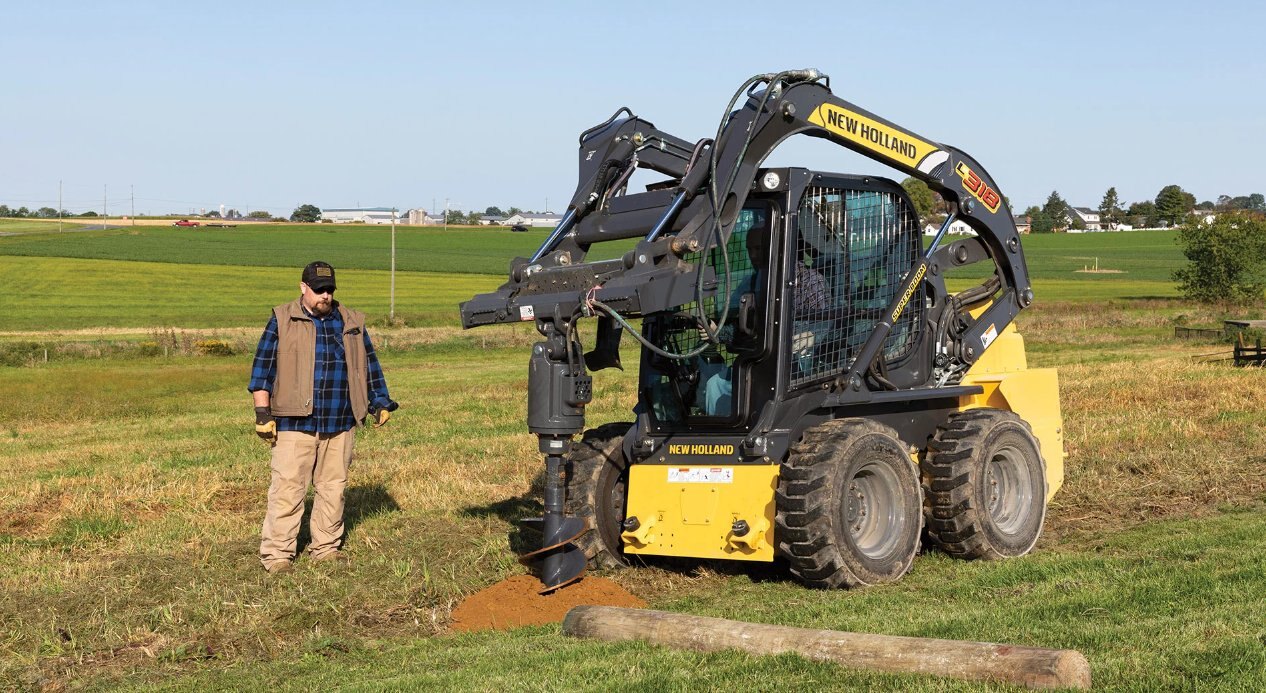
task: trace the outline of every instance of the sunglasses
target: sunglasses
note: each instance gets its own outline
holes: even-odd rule
[[[308,285],[309,290],[316,294],[328,294],[332,295],[335,291],[335,287],[331,287],[317,288]]]

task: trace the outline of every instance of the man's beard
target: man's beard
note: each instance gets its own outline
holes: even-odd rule
[[[313,314],[320,317],[327,315],[332,311],[332,301],[319,301],[313,306],[312,310]]]

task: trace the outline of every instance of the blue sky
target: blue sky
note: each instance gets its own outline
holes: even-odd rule
[[[963,149],[985,165],[1016,208],[1043,202],[1052,189],[1076,205],[1096,207],[1109,185],[1127,202],[1153,198],[1163,185],[1178,184],[1201,200],[1266,191],[1265,6],[1248,2],[872,3],[671,2],[605,3],[589,2],[390,3],[386,2],[29,3],[7,8],[0,55],[6,89],[0,107],[0,204],[56,207],[59,179],[68,210],[100,209],[105,185],[110,213],[127,213],[132,189],[138,214],[226,207],[287,213],[302,202],[324,207],[365,206],[482,209],[491,205],[560,211],[576,186],[576,136],[623,106],[688,141],[712,135],[732,92],[749,75],[788,68],[817,67],[830,75],[834,93],[924,136]],[[775,151],[768,163],[902,177],[898,173],[826,143],[800,138]]]

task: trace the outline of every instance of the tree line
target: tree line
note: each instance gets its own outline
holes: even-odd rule
[[[1154,199],[1135,202],[1126,207],[1120,200],[1115,187],[1110,187],[1105,193],[1097,209],[1101,223],[1110,228],[1125,224],[1138,228],[1174,227],[1182,224],[1193,210],[1206,210],[1212,212],[1246,211],[1253,212],[1266,212],[1266,196],[1260,193],[1238,196],[1220,195],[1216,201],[1197,202],[1195,196],[1176,185],[1167,185],[1160,190]],[[1057,191],[1052,191],[1044,205],[1031,205],[1021,214],[1029,220],[1033,234],[1085,229],[1086,224]],[[948,205],[922,181],[911,177],[902,182],[921,219],[928,220],[948,213]]]

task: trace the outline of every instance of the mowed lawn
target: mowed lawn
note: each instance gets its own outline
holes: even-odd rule
[[[247,383],[251,344],[271,305],[294,297],[303,248],[290,263],[125,260],[6,255],[0,243],[0,281],[8,299],[0,349],[29,340],[143,339],[164,328],[244,334],[232,356],[195,356],[123,348],[104,358],[82,350],[21,367],[0,367],[0,552],[0,688],[310,689],[314,687],[621,690],[768,689],[984,690],[991,687],[921,677],[862,674],[792,656],[770,658],[678,652],[637,644],[608,645],[564,639],[555,626],[459,636],[446,632],[449,613],[462,597],[523,569],[514,554],[526,548],[516,520],[539,514],[540,455],[524,424],[526,365],[533,332],[524,325],[462,332],[456,326],[456,302],[499,285],[503,277],[408,270],[397,274],[397,308],[406,325],[385,325],[388,274],[376,265],[339,272],[340,298],[369,312],[394,398],[403,406],[387,427],[362,433],[348,492],[347,568],[300,563],[294,575],[269,580],[255,559],[268,475],[265,447],[254,438]],[[1138,690],[1189,689],[1257,690],[1266,685],[1266,552],[1259,550],[1266,523],[1266,429],[1261,426],[1262,373],[1193,358],[1228,346],[1172,340],[1175,321],[1213,324],[1225,314],[1181,301],[1164,278],[1049,276],[1034,270],[1038,303],[1019,318],[1033,365],[1059,367],[1068,457],[1067,481],[1051,508],[1044,537],[1030,557],[999,563],[959,562],[928,552],[898,584],[850,592],[806,591],[775,566],[659,562],[606,574],[659,609],[796,626],[1075,648],[1089,657],[1097,688]],[[589,425],[629,419],[636,396],[636,351],[626,344],[626,371],[597,373]],[[1076,256],[1080,248],[1034,247],[1031,268],[1046,254]],[[323,228],[293,238],[301,246]]]
[[[383,225],[319,224],[266,224],[225,228],[150,226],[56,233],[55,226],[44,225],[45,232],[0,237],[0,255],[109,259],[186,264],[235,265],[270,267],[301,267],[314,259],[324,259],[339,269],[391,269],[391,228]],[[396,270],[505,275],[514,256],[530,256],[548,236],[547,228],[517,234],[504,227],[400,227],[396,231]],[[631,248],[632,241],[615,241],[595,250],[595,258],[615,257]],[[0,219],[0,233],[5,230],[5,222]]]
[[[292,267],[274,267],[11,256],[0,255],[0,290],[8,299],[7,310],[0,312],[0,331],[39,332],[101,328],[142,330],[150,327],[223,328],[263,325],[271,307],[297,297],[303,261]],[[476,293],[493,290],[505,280],[491,275],[398,271],[395,276],[396,317],[408,326],[458,326],[458,304]],[[336,265],[338,284],[337,297],[381,323],[388,315],[391,302],[391,272],[380,270],[346,269]]]

